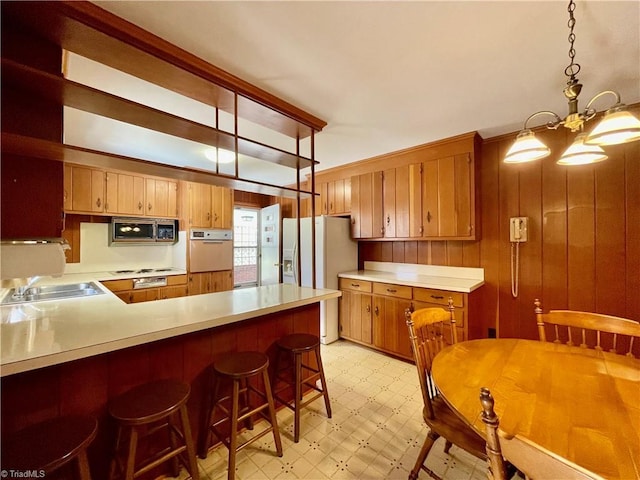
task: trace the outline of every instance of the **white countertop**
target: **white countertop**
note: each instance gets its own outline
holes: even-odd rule
[[[131,304],[126,304],[103,286],[104,294],[87,297],[53,301],[45,301],[0,307],[1,319],[1,334],[0,375],[5,376],[78,359],[244,320],[341,296],[337,290],[314,289],[285,284],[274,285]],[[98,274],[69,274],[57,279],[50,278],[38,284],[61,284],[112,279]]]
[[[406,264],[382,262],[365,262],[365,269],[345,272],[341,272],[338,276],[342,278],[348,278],[356,280],[376,282],[452,291],[466,293],[470,293],[482,286],[484,282],[484,269],[474,268],[450,267]]]

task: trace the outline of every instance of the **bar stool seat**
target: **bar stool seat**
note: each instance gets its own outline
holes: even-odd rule
[[[320,352],[320,342],[318,336],[304,333],[296,333],[283,336],[277,341],[278,353],[275,370],[274,389],[274,398],[294,411],[294,442],[298,443],[300,434],[300,410],[317,399],[323,397],[328,418],[331,418],[332,414]],[[291,387],[295,390],[293,403],[281,397],[280,393]],[[314,353],[317,367],[302,362],[304,353]],[[303,403],[302,398],[304,386],[309,387],[317,392]],[[283,363],[282,355],[293,356],[293,362]],[[303,369],[312,373],[303,378]],[[293,370],[292,375],[286,376],[285,371]],[[282,388],[278,388],[279,381],[285,384]],[[319,379],[320,387],[316,384]]]
[[[178,460],[182,462],[193,479],[198,480],[199,475],[186,404],[190,393],[190,385],[174,380],[160,380],[138,386],[112,399],[109,403],[109,413],[116,422],[118,429],[114,456],[111,466],[110,479],[124,473],[125,480],[130,480],[170,460],[174,477],[179,474]],[[167,428],[169,432],[170,445],[151,457],[137,460],[138,446],[140,440]],[[128,434],[128,443],[126,451],[121,454],[122,445]],[[179,417],[180,423],[177,422],[175,417]]]
[[[272,394],[268,373],[269,359],[264,353],[256,352],[238,352],[228,355],[223,359],[214,363],[213,368],[215,375],[213,393],[207,409],[206,422],[201,431],[202,435],[200,439],[199,456],[204,459],[208,453],[213,433],[229,451],[228,470],[228,479],[235,478],[236,455],[238,451],[267,434],[273,432],[277,455],[281,457],[283,453],[277,422],[274,400]],[[242,443],[239,443],[238,433],[238,424],[244,421],[248,429],[253,430],[252,416],[259,414],[268,422],[269,426]],[[263,390],[260,390],[250,383],[250,379],[259,375],[262,377]],[[231,381],[231,395],[221,396],[223,384]],[[260,400],[259,404],[255,406],[250,402],[250,393],[256,395]],[[219,427],[229,421],[229,434],[223,433]],[[224,413],[220,419],[216,417],[217,409]]]
[[[76,459],[77,471],[79,480],[90,480],[91,476],[87,456],[87,448],[97,435],[97,422],[93,417],[70,415],[56,418],[32,425],[18,432],[7,439],[2,446],[2,470],[27,471],[42,470],[47,476]]]

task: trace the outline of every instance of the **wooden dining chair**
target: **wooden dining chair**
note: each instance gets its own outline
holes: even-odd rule
[[[454,444],[481,459],[486,460],[485,447],[485,441],[446,404],[440,395],[431,377],[431,368],[434,357],[446,346],[457,342],[457,337],[453,302],[450,297],[448,308],[425,308],[417,310],[412,313],[408,308],[405,312],[405,316],[412,347],[413,356],[418,373],[424,403],[423,414],[424,420],[430,430],[425,440],[415,464],[409,476],[410,480],[416,480],[421,469],[425,471],[434,478],[439,478],[425,464],[426,459],[435,441],[442,436],[445,440],[445,453],[449,452],[450,447]]]
[[[578,345],[583,348],[592,348],[598,350],[607,350],[613,353],[634,356],[634,343],[636,356],[640,348],[640,324],[633,320],[601,314],[567,310],[552,310],[547,313],[543,313],[540,299],[535,299],[534,303],[539,337],[540,341],[547,341],[547,333],[551,330],[554,343],[565,343],[569,345]]]
[[[494,410],[494,400],[489,389],[482,387],[480,391],[480,401],[482,409],[482,420],[485,424],[486,432],[486,449],[489,465],[488,478],[494,480],[503,480],[511,478],[515,474],[516,469],[528,479],[541,480],[604,480],[600,476],[581,467],[518,435],[509,437],[499,430],[499,419]]]

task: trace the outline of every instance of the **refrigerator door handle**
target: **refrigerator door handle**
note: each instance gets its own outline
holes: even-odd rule
[[[292,258],[293,272],[294,283],[299,286],[298,277],[298,253],[297,255],[298,246],[297,241],[295,244],[294,242],[293,254]]]

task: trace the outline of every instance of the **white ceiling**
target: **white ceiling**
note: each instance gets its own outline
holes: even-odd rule
[[[567,2],[551,1],[469,2],[397,1],[354,2],[264,1],[255,2],[233,1],[95,1],[97,5],[328,122],[326,128],[315,137],[315,157],[320,163],[318,170],[476,130],[484,138],[519,130],[527,116],[538,110],[553,110],[563,118],[568,111],[562,91],[567,81],[563,71],[568,64]],[[640,1],[579,1],[576,10],[576,61],[583,68],[577,76],[584,86],[580,98],[581,110],[595,93],[608,89],[619,91],[625,104],[640,103]],[[66,135],[84,143],[105,141],[118,145],[123,155],[133,146],[107,128],[94,126],[98,119],[70,118]],[[167,145],[140,137],[134,147],[152,157],[172,151]],[[612,104],[607,96],[594,105],[600,111]],[[96,134],[90,139],[91,126]]]

